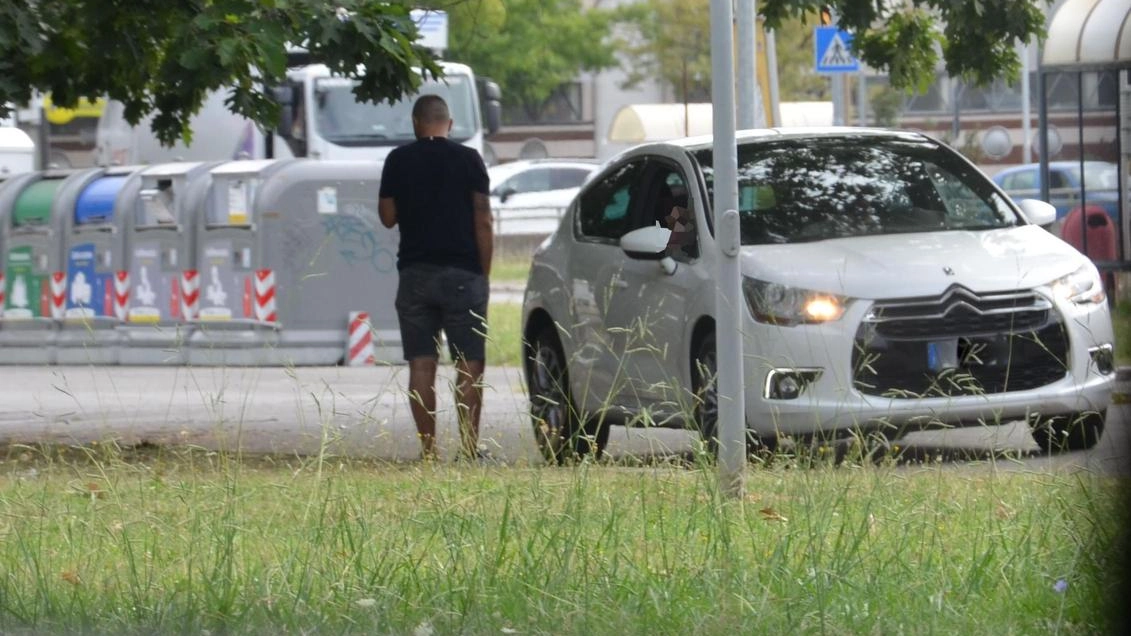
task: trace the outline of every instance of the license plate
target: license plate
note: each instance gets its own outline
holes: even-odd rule
[[[940,372],[949,369],[958,369],[958,348],[959,350],[958,338],[939,341],[932,341],[927,343],[927,358],[928,368],[933,372]]]

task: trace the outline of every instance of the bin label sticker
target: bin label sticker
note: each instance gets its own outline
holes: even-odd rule
[[[338,214],[337,190],[334,186],[319,188],[317,195],[317,210],[319,214]]]
[[[79,318],[112,315],[107,306],[112,300],[110,295],[113,289],[111,275],[97,273],[96,250],[93,243],[85,243],[71,247],[68,253],[67,270],[67,295],[64,315],[68,318]]]
[[[246,275],[242,275],[235,270],[234,258],[235,252],[231,241],[213,241],[204,246],[203,259],[200,265],[201,304],[199,314],[200,320],[229,320],[238,315],[241,307],[245,304],[245,283]],[[240,257],[250,259],[250,252],[246,256]]]
[[[228,219],[230,224],[247,224],[249,216],[248,214],[249,204],[249,190],[247,182],[240,179],[230,181],[228,189]]]
[[[179,272],[167,269],[161,261],[162,241],[146,241],[137,245],[133,251],[130,272],[132,286],[126,320],[133,323],[153,323],[170,317],[166,311],[163,315],[162,308],[170,308],[172,304],[172,289]]]
[[[5,283],[6,287],[6,304],[4,314],[5,318],[30,318],[40,316],[41,305],[39,301],[44,280],[34,272],[33,250],[31,246],[12,247],[7,254]]]

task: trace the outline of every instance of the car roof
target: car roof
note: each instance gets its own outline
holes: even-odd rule
[[[771,128],[739,130],[735,133],[737,144],[763,139],[795,139],[839,137],[868,137],[925,141],[934,139],[922,133],[885,129],[838,126],[830,127],[805,127]],[[663,148],[680,148],[688,152],[693,152],[709,149],[713,146],[713,135],[702,135],[642,144],[621,152],[617,157],[628,156],[642,153],[646,154],[652,151]]]
[[[582,168],[594,173],[601,165],[595,160],[568,158],[570,159],[526,159],[497,164],[488,168],[488,173],[493,181],[506,179],[526,169],[539,166],[569,168]]]

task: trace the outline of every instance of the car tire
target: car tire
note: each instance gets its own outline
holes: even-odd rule
[[[608,442],[610,425],[597,418],[585,419],[581,418],[571,396],[566,358],[555,328],[549,325],[539,330],[529,344],[526,362],[526,375],[530,401],[530,410],[535,439],[547,463],[562,465],[590,454],[600,459]]]
[[[717,435],[718,419],[718,400],[716,384],[717,366],[717,356],[716,335],[712,332],[700,338],[692,359],[692,379],[695,402],[694,419],[702,440],[704,448],[710,457],[717,458],[719,444]],[[773,453],[776,448],[776,438],[759,435],[747,427],[746,432],[746,451],[748,457],[760,456]]]
[[[1032,435],[1042,452],[1047,453],[1086,450],[1096,446],[1105,429],[1105,418],[1103,414],[1095,412],[1073,414],[1053,416],[1041,419],[1037,418],[1030,422]]]

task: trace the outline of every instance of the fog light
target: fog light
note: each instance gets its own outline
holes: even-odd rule
[[[1114,361],[1113,346],[1108,344],[1089,349],[1089,354],[1094,365],[1098,372],[1103,375],[1109,375],[1114,372]]]
[[[808,385],[816,381],[823,372],[819,369],[773,369],[767,375],[763,394],[766,399],[789,400],[795,399],[800,396]]]

